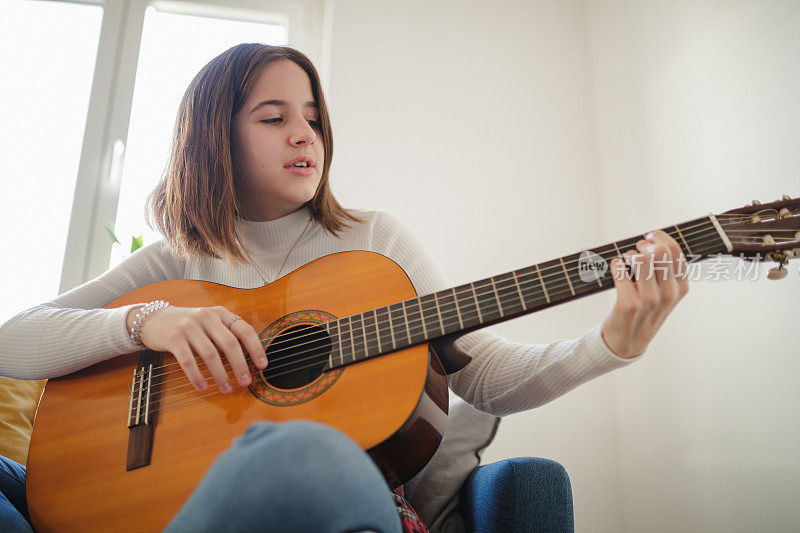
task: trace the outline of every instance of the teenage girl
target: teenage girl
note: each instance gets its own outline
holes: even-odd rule
[[[216,386],[223,395],[252,383],[247,358],[260,370],[269,365],[257,333],[247,321],[222,307],[186,308],[155,300],[109,310],[101,308],[124,293],[156,281],[180,279],[204,280],[241,288],[261,287],[321,256],[345,250],[369,250],[388,256],[405,270],[419,295],[447,288],[443,276],[409,230],[389,212],[345,210],[332,195],[329,174],[334,145],[328,111],[317,72],[307,57],[292,48],[243,43],[226,51],[205,65],[188,87],[179,108],[168,169],[148,200],[148,218],[166,238],[141,249],[112,270],[46,303],[19,313],[0,328],[0,375],[26,380],[59,377],[109,358],[146,348],[173,354],[188,379],[199,392]],[[401,524],[390,489],[372,462],[354,442],[338,431],[309,421],[280,424],[256,423],[217,461],[169,528],[175,531],[273,529],[283,531],[397,531],[425,526]],[[621,260],[612,261],[617,301],[602,323],[577,339],[538,345],[513,344],[483,329],[460,337],[453,346],[473,359],[465,368],[448,378],[450,388],[476,408],[500,416],[529,409],[549,401],[588,380],[623,365],[642,354],[668,314],[689,289],[685,276],[678,275],[683,259],[678,243],[662,232],[654,232],[624,254],[646,272],[655,260],[668,265],[661,275],[629,276]],[[0,457],[0,523],[25,530],[24,467]]]

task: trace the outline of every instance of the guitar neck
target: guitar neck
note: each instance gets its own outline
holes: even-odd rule
[[[435,341],[443,337],[461,334],[614,287],[609,265],[612,259],[635,247],[636,242],[645,237],[640,235],[574,254],[393,304],[329,322],[325,326],[333,342],[328,368],[336,368],[419,344]],[[663,229],[676,240],[687,258],[697,259],[728,251],[712,217],[703,217]]]

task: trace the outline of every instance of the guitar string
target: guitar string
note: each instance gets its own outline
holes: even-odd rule
[[[178,387],[174,387],[167,390],[174,391],[183,388],[189,388],[189,390],[178,394],[183,394],[184,398],[180,400],[166,401],[167,400],[162,401],[164,408],[169,407],[175,407],[185,403],[189,403],[218,394],[222,393],[218,390],[212,390],[202,396],[193,395],[192,397],[187,395],[194,393],[199,393],[202,391],[196,391],[190,383],[186,383],[185,385]],[[303,369],[301,368],[286,371],[271,377],[276,377],[277,376]],[[211,377],[210,371],[200,371],[204,377]],[[229,365],[223,365],[228,369]],[[298,363],[295,360],[293,364]],[[293,365],[284,365],[288,367]],[[312,367],[317,365],[308,365]]]
[[[310,359],[309,358],[297,359],[297,357],[310,352],[315,352],[315,355],[310,358],[317,358],[320,347],[318,347],[293,353],[294,359],[290,362],[276,366],[269,367],[270,371],[274,371],[284,367],[293,366],[300,362]],[[422,311],[419,318],[414,317],[408,326],[413,330],[412,337],[420,333],[425,329],[422,323],[425,313],[438,308],[435,306],[427,307],[421,306]],[[301,338],[313,335],[317,336],[317,338],[313,343],[309,342],[299,344],[295,343],[287,349],[280,349],[275,351],[271,356],[275,361],[281,361],[274,355],[287,350],[295,350],[305,345],[316,343],[320,342],[320,333],[319,332],[312,334],[307,334],[298,336],[293,339],[295,341]],[[476,294],[479,301],[477,305],[483,305],[487,300],[490,301],[494,299],[493,295],[494,291],[486,291],[488,292]],[[362,336],[352,331],[350,333],[351,340],[350,338],[351,345],[356,343],[360,344],[364,344],[369,341],[365,337],[364,339],[358,338]],[[508,307],[508,303],[519,305],[519,299],[516,297],[504,297],[501,298],[505,301],[501,302],[500,301],[501,307],[504,302],[507,309]],[[466,316],[467,322],[478,315],[476,307],[475,311],[466,310]],[[173,373],[181,373],[182,371],[179,367],[178,369],[158,375],[153,377],[157,377]],[[341,335],[345,335],[344,333],[336,335],[331,335],[331,339],[338,339]],[[378,325],[385,322],[378,322],[373,318],[376,331]],[[555,291],[554,294],[567,294],[567,291]],[[168,380],[166,381],[162,381],[163,384],[175,380]],[[203,363],[199,361],[198,365],[203,365]],[[501,311],[500,306],[497,311]],[[504,316],[501,312],[500,317]],[[368,327],[372,330],[373,326]],[[480,302],[480,300],[484,300],[484,302]],[[414,310],[413,314],[417,314]],[[173,365],[177,365],[177,363],[173,363]]]
[[[483,296],[488,295],[490,300],[491,300],[491,293],[495,291],[487,291],[486,293],[482,293],[480,296]],[[420,307],[423,313],[420,315],[424,321],[424,317],[421,315],[424,314],[425,310],[421,305]],[[274,370],[281,367],[272,367],[273,371]],[[704,224],[694,225],[693,227],[697,227]],[[698,243],[694,243],[696,248],[698,245]],[[300,352],[300,353],[296,355],[300,355],[305,352]],[[506,304],[508,301],[508,299],[506,299]],[[502,310],[499,308],[497,309],[500,311]],[[477,305],[480,305],[479,301]],[[377,325],[377,320],[376,322],[376,327]],[[287,366],[291,366],[289,365],[284,365]],[[501,312],[501,316],[502,316],[502,312]],[[502,280],[501,280],[499,281],[504,281]],[[301,345],[300,345],[298,346],[303,346]],[[295,362],[291,363],[294,364],[294,363]],[[424,325],[423,328],[424,330]],[[789,231],[791,231],[790,229]],[[554,268],[556,268],[555,266]],[[508,281],[510,281],[509,279]],[[481,297],[477,297],[479,298]],[[501,303],[500,305],[502,305]],[[167,366],[169,366],[168,364]],[[563,287],[563,284],[562,285]],[[351,342],[352,344],[352,341]]]
[[[476,287],[476,295],[479,300],[483,297],[489,300],[493,299],[495,291],[494,289],[489,289],[489,285]],[[520,289],[527,290],[526,285],[539,283],[538,276],[533,273],[529,273],[525,274],[521,274],[523,281],[519,283]],[[511,278],[503,280],[498,280],[495,284],[495,288],[500,291],[515,288],[516,283],[513,283]],[[565,287],[569,284],[562,283],[550,286],[551,290],[547,292],[555,294],[559,292],[558,289]],[[558,270],[560,271],[543,277],[548,278],[555,276],[563,277],[565,275],[557,265],[553,267],[548,268]],[[311,333],[294,337],[293,340],[296,341],[305,337],[318,335],[317,331]],[[376,328],[391,322],[391,317],[388,320],[379,322],[373,319]],[[454,298],[454,302],[456,297],[472,291],[472,287],[468,288],[460,293],[456,292]],[[429,308],[424,307],[425,302],[422,302],[422,309],[423,313],[435,308],[435,305]],[[158,368],[165,368],[178,365],[178,363],[172,363]],[[694,243],[695,247],[706,242],[707,240]],[[419,298],[414,298],[407,300],[408,302],[419,301]],[[290,349],[293,349],[303,345],[294,344]],[[523,280],[525,276],[529,277],[533,276],[533,279]],[[566,264],[571,265],[575,261],[567,261]],[[158,374],[154,377],[159,377],[169,372],[159,375]],[[281,351],[279,350],[272,353],[278,353]],[[180,371],[179,367],[174,372]],[[486,290],[483,292],[479,292],[484,289]],[[417,306],[411,306],[414,307],[419,307],[419,303]],[[542,271],[548,271],[547,268]],[[711,238],[712,241],[717,239]],[[505,275],[503,273],[499,276]],[[387,318],[388,316],[388,310],[387,312]],[[415,314],[415,311],[411,312]]]
[[[495,298],[495,289],[490,289],[488,285],[476,288],[476,295],[478,300],[482,298],[490,301]],[[551,290],[547,293],[558,294],[566,294],[566,291],[560,291],[557,289],[565,287],[569,284],[563,283],[560,284],[552,285]],[[495,284],[495,288],[502,290],[507,290],[514,286],[514,284],[503,286],[502,283],[511,282],[511,278],[504,280],[500,280]],[[313,336],[319,336],[319,332],[313,332],[313,333],[296,336],[291,340],[296,341],[304,337]],[[437,307],[435,305],[428,308],[418,303],[417,307],[421,307],[423,314]],[[382,326],[383,324],[391,322],[391,317],[390,320],[378,322],[373,317],[373,322],[375,322],[375,327]],[[180,368],[176,369],[176,370],[159,374],[153,377],[159,377],[174,372],[181,372]],[[303,346],[303,344],[294,344],[286,349],[293,350],[299,347]],[[178,365],[178,363],[172,363],[158,368],[166,368],[172,366]],[[524,282],[519,286],[530,283],[534,283],[538,280],[534,279],[529,281]],[[702,241],[699,243],[694,243],[695,247],[707,241]],[[413,298],[407,301],[415,301],[419,302],[419,299]],[[477,293],[482,289],[489,289],[484,292]],[[516,301],[518,297],[511,297],[512,301]],[[277,354],[283,350],[278,350],[272,353]],[[472,292],[472,288],[462,292]],[[509,299],[504,297],[506,301],[504,302],[508,304]],[[563,276],[563,272],[561,272],[556,275]],[[319,342],[318,338],[312,342]],[[301,352],[295,355],[301,355],[304,352]],[[481,305],[480,300],[477,305]],[[417,312],[412,310],[412,314]],[[550,275],[546,276],[550,278]],[[422,302],[423,305],[426,302]],[[267,340],[273,340],[272,338]],[[716,240],[712,238],[711,240]]]
[[[310,365],[291,370],[278,374],[271,376],[272,378],[277,377],[280,375],[284,375],[285,373],[292,372],[313,366],[316,366],[320,363],[314,365]],[[300,360],[295,359],[291,363],[283,365],[283,367],[294,366],[298,363],[308,359],[307,357],[306,359]],[[192,387],[191,382],[179,387],[173,387],[172,389],[168,389],[162,392],[166,392],[169,390],[176,390],[180,388]],[[205,376],[211,375],[209,371],[207,375],[205,372],[202,371],[200,372]],[[273,371],[282,367],[270,367]],[[227,368],[230,367],[227,365],[223,365]],[[194,391],[193,387],[189,392]]]
[[[511,278],[504,280],[498,280],[495,286],[500,290],[506,290],[519,284],[520,290],[527,290],[531,286],[538,287],[542,281],[546,281],[554,277],[564,278],[564,272],[560,265],[553,266],[539,269],[540,275],[536,272],[531,272],[520,274],[517,278],[518,282],[514,284]],[[554,294],[558,293],[560,289],[568,286],[569,284],[565,282],[549,286],[548,294]],[[476,293],[484,289],[489,289],[479,294],[482,296],[491,295],[495,292],[487,285],[475,288]],[[455,292],[453,298],[455,299],[469,293],[473,292],[473,287]],[[613,250],[601,251],[603,248],[607,248],[615,246],[613,243],[596,249],[602,253],[610,252]],[[570,268],[575,264],[581,261],[565,261],[565,267]],[[390,316],[389,319],[376,324],[376,327],[392,322]],[[154,368],[160,369],[179,364],[177,363],[172,363],[170,364]],[[410,302],[417,300],[417,298],[412,298],[405,301]],[[713,230],[710,226],[706,231],[709,232]],[[293,337],[295,341],[303,337]],[[159,377],[163,374],[158,374],[153,377]],[[314,335],[317,333],[312,333],[308,335]],[[695,242],[695,247],[699,244]],[[500,274],[498,277],[506,274]],[[266,339],[270,341],[274,339]],[[343,317],[341,320],[348,317]]]

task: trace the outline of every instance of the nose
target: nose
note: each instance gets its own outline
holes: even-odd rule
[[[316,140],[317,135],[314,129],[303,117],[298,119],[298,126],[294,128],[290,136],[289,142],[294,146],[299,146],[309,144],[313,144]]]

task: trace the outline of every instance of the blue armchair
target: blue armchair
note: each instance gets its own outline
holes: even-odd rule
[[[482,453],[494,438],[501,419],[475,409],[459,398],[451,396],[450,412],[444,437],[438,450],[426,467],[405,485],[406,497],[433,533],[555,532],[573,531],[573,513],[571,483],[564,467],[555,461],[532,457],[512,458],[478,467]]]
[[[570,532],[574,530],[572,495],[570,480],[563,466],[552,460],[530,457],[522,457],[500,461],[475,468],[462,487],[457,510],[464,523],[465,531],[476,533],[539,532]]]

